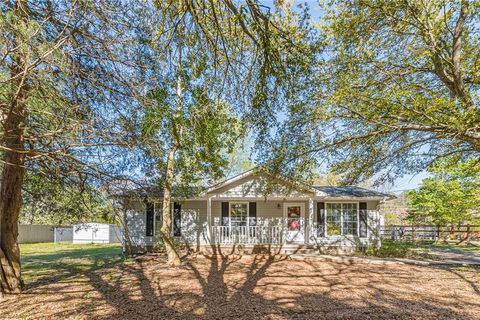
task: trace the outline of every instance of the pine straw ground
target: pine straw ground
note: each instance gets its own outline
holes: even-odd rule
[[[42,282],[30,283],[23,294],[9,297],[0,302],[0,318],[97,319],[267,319],[480,319],[480,307],[479,270],[471,268],[454,269],[396,263],[376,264],[361,262],[327,262],[316,259],[293,259],[283,256],[199,256],[186,258],[180,268],[166,268],[164,256],[148,255],[134,261],[119,263],[112,267],[83,273],[46,283]]]

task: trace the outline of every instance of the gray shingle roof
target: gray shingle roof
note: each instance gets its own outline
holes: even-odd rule
[[[110,196],[159,197],[163,197],[163,189],[159,186],[138,182],[134,182],[127,179],[118,179],[110,182],[107,186]],[[397,198],[393,195],[384,193],[373,190],[363,188],[354,186],[315,186],[308,188],[310,190],[314,189],[321,192],[320,196],[331,198],[387,198],[392,199]],[[177,190],[173,190],[173,197],[177,194]],[[193,194],[199,194],[198,193],[191,193]]]
[[[110,196],[128,196],[135,197],[158,196],[162,197],[162,189],[158,186],[157,186],[143,182],[134,181],[127,179],[115,179],[104,185],[108,192]]]
[[[327,197],[389,197],[389,198],[393,197],[392,195],[376,191],[354,186],[314,186],[313,188],[317,190],[325,193]]]

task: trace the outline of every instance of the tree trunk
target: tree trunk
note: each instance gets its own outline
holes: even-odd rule
[[[168,260],[167,263],[172,266],[179,266],[181,263],[179,255],[176,249],[173,241],[171,225],[172,225],[171,203],[171,199],[172,187],[174,175],[174,165],[176,149],[174,144],[169,151],[167,161],[167,167],[164,185],[163,205],[163,209],[162,213],[163,217],[163,221],[161,230],[162,236],[166,251]]]
[[[127,214],[126,210],[124,210],[121,218],[120,218],[123,230],[124,237],[125,251],[125,255],[130,256],[132,256],[134,252],[133,250],[133,246],[132,241],[129,230],[127,218]]]
[[[26,62],[21,52],[14,52],[11,70],[11,77],[18,77],[10,86],[10,104],[1,106],[1,117],[3,128],[3,137],[1,143],[5,148],[3,154],[3,169],[0,184],[0,226],[0,297],[7,293],[17,293],[21,291],[23,284],[21,277],[20,258],[20,251],[17,243],[18,231],[18,222],[22,201],[21,191],[25,172],[25,153],[24,130],[26,122],[26,107],[27,91]],[[27,15],[26,2],[17,0],[15,10],[16,15],[22,19],[26,19]],[[14,48],[18,45],[17,39],[13,38]]]
[[[20,254],[17,242],[18,230],[18,222],[22,201],[21,193],[22,185],[25,173],[24,160],[25,160],[23,140],[23,126],[25,118],[25,109],[23,100],[20,96],[11,114],[7,119],[4,141],[5,145],[8,149],[4,153],[3,159],[4,163],[0,191],[0,196],[2,200],[0,206],[0,293],[15,293],[21,291],[22,283],[20,269]]]
[[[12,100],[10,112],[5,114],[4,127],[4,137],[2,143],[5,147],[3,160],[4,164],[1,181],[0,192],[0,197],[2,200],[0,204],[0,292],[7,293],[20,292],[22,285],[20,267],[20,254],[17,242],[18,230],[18,222],[22,201],[21,193],[25,170],[24,164],[25,160],[24,135],[25,116],[26,110],[25,102],[26,96],[26,88],[22,83]]]
[[[20,292],[23,284],[21,279],[20,264],[20,251],[17,243],[18,231],[18,220],[22,201],[21,196],[21,188],[25,170],[23,166],[23,155],[19,154],[14,151],[5,152],[4,160],[7,164],[4,165],[0,196],[3,200],[0,209],[0,295],[7,293],[16,293]]]
[[[175,247],[173,240],[171,227],[172,225],[172,220],[171,199],[174,176],[175,157],[180,141],[182,134],[182,125],[179,126],[175,118],[171,119],[170,118],[172,130],[171,131],[172,145],[168,153],[167,161],[167,165],[164,184],[163,205],[163,209],[162,213],[163,217],[163,222],[161,231],[163,240],[167,254],[168,264],[172,266],[179,266],[181,262],[179,255]],[[177,70],[176,93],[176,108],[181,114],[182,106],[182,96],[183,92],[182,81],[182,43],[180,40],[178,44],[178,59]],[[184,26],[179,26],[180,33]]]

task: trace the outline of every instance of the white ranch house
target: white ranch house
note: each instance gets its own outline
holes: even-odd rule
[[[356,187],[307,186],[279,177],[273,177],[262,169],[254,169],[209,188],[196,198],[186,199],[174,199],[173,208],[173,237],[197,250],[234,246],[243,250],[263,248],[318,249],[334,249],[338,251],[348,251],[358,246],[380,245],[379,229],[383,224],[383,218],[378,211],[379,204],[393,196],[372,190]],[[160,194],[150,193],[143,198],[123,195],[123,203],[131,240],[138,250],[148,250],[160,239],[162,198]]]

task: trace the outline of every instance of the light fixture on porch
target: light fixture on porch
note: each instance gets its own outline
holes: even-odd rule
[[[277,203],[277,209],[280,209],[281,208],[281,204],[279,203]]]

